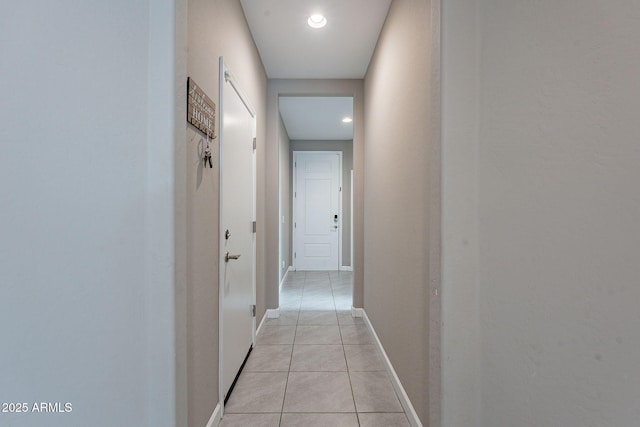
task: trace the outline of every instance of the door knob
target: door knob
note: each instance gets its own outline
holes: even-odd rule
[[[225,255],[225,262],[229,262],[229,260],[237,260],[241,255],[239,254],[233,255],[228,252],[226,252]]]

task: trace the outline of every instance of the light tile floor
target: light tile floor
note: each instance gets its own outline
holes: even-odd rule
[[[372,339],[362,319],[351,317],[352,285],[352,272],[289,272],[280,295],[280,318],[266,320],[258,334],[257,343],[251,354],[226,406],[222,427],[292,427],[296,426],[313,427],[407,427],[409,424]]]

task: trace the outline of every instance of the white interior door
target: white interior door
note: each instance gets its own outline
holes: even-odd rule
[[[341,180],[341,152],[294,152],[294,265],[296,270],[339,270],[341,237],[341,206],[340,202]]]
[[[255,236],[253,226],[255,215],[255,152],[254,148],[255,126],[255,115],[242,95],[232,77],[225,68],[221,57],[220,62],[221,81],[220,86],[220,213],[220,383],[222,402],[227,395],[254,341],[255,319],[251,309],[255,303]]]

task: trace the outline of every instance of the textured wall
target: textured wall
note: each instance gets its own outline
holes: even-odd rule
[[[480,78],[478,46],[480,41],[477,22],[477,0],[454,0],[443,2],[442,19],[442,184],[443,191],[442,208],[442,234],[443,238],[442,257],[442,425],[446,427],[471,427],[481,426],[480,380],[480,331],[478,297],[478,202],[477,189],[478,169],[477,163],[479,134],[478,87]]]
[[[639,420],[640,372],[637,368],[640,351],[639,305],[640,201],[640,147],[638,143],[640,100],[640,44],[640,2],[628,0],[600,1],[594,0],[566,1],[482,0],[479,18],[481,29],[479,186],[480,290],[483,426],[632,426]]]
[[[427,425],[429,417],[428,385],[429,377],[429,281],[435,272],[430,270],[429,252],[432,238],[439,241],[439,231],[430,227],[433,213],[430,162],[440,160],[430,158],[431,152],[430,98],[431,48],[430,1],[396,1],[392,4],[365,79],[365,235],[364,307],[406,391],[423,423]]]
[[[174,5],[172,1],[141,1],[79,2],[62,0],[4,3],[0,17],[2,51],[0,89],[0,205],[0,402],[28,402],[29,413],[0,413],[2,426],[174,426],[173,257],[173,197]],[[31,413],[34,402],[72,403],[71,413]]]
[[[285,127],[279,114],[279,130],[278,134],[279,142],[279,164],[283,166],[279,169],[279,212],[280,216],[279,225],[280,229],[279,240],[279,261],[280,259],[279,280],[281,281],[289,267],[292,266],[292,247],[291,243],[292,219],[290,204],[291,196],[291,176],[290,172],[285,166],[291,164],[291,144]]]
[[[189,425],[205,426],[218,401],[218,174],[218,139],[212,144],[214,163],[214,169],[204,169],[200,155],[202,148],[202,135],[187,125],[186,157],[187,187],[187,303]],[[234,75],[257,112],[257,155],[258,193],[257,216],[258,229],[257,240],[257,320],[261,319],[265,309],[264,296],[264,187],[264,143],[266,78],[262,64],[247,26],[239,1],[218,1],[190,0],[188,4],[188,75],[195,80],[218,106],[218,56],[224,56],[226,65]]]

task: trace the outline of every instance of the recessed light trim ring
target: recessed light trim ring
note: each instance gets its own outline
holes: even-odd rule
[[[308,18],[307,22],[310,27],[315,28],[321,28],[327,25],[327,21],[326,17],[320,14],[313,14]]]

